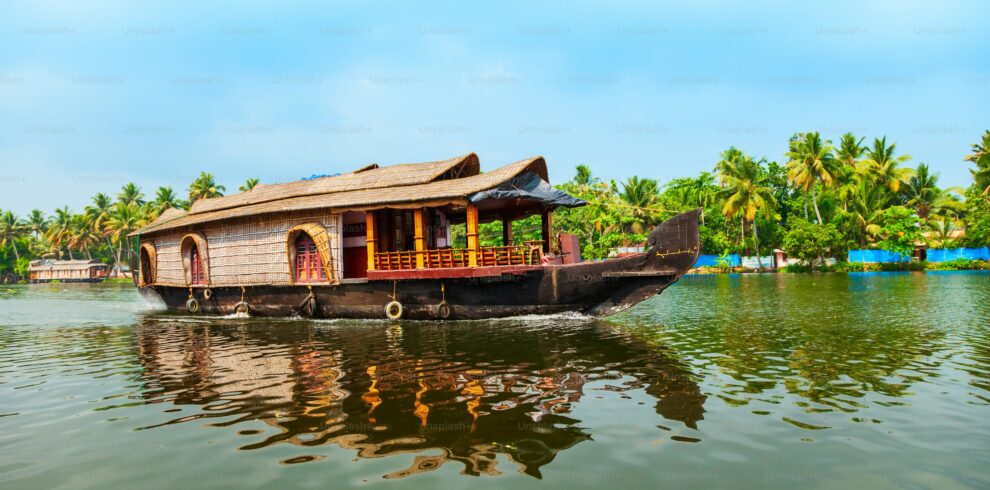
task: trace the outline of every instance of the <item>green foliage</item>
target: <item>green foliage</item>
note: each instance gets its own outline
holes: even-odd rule
[[[833,256],[845,248],[841,234],[834,224],[818,225],[807,221],[799,217],[793,217],[788,223],[788,230],[783,239],[783,245],[789,257],[803,261],[812,265],[816,260]]]
[[[584,259],[604,259],[613,248],[643,244],[653,227],[675,214],[700,207],[701,252],[711,254],[733,253],[750,254],[783,247],[792,258],[809,261],[831,257],[842,258],[849,247],[878,248],[909,254],[917,241],[942,248],[957,246],[981,247],[990,244],[990,129],[965,158],[972,166],[973,184],[966,190],[938,187],[938,177],[923,163],[914,169],[901,166],[911,157],[897,154],[895,144],[880,136],[867,146],[862,138],[847,132],[836,146],[817,132],[796,133],[787,143],[785,165],[764,158],[755,159],[734,146],[723,152],[711,171],[675,179],[663,184],[649,177],[633,176],[619,183],[596,177],[588,165],[577,165],[575,178],[556,187],[588,202],[584,207],[554,210],[554,231],[578,235]],[[125,264],[135,253],[133,241],[125,237],[171,208],[186,209],[197,199],[221,196],[226,189],[209,173],[203,172],[188,187],[188,201],[180,198],[170,186],[162,186],[146,200],[140,187],[130,182],[115,193],[97,193],[80,214],[62,206],[49,215],[37,209],[22,218],[8,211],[0,212],[0,276],[24,277],[24,262],[43,257],[64,258],[91,257],[115,264]],[[539,215],[513,222],[513,243],[542,239]],[[501,221],[481,224],[480,241],[483,246],[502,245]],[[466,247],[465,227],[461,224],[451,227],[451,246]],[[839,264],[822,270],[863,270],[863,264]],[[239,190],[249,192],[258,179],[249,179]],[[879,269],[919,267],[914,265],[877,265]]]
[[[881,239],[878,243],[879,248],[907,256],[911,256],[915,248],[915,243],[922,239],[919,219],[914,212],[902,206],[892,206],[882,213],[880,219],[880,233]]]

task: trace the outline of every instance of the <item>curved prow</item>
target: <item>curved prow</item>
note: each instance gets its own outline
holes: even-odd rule
[[[646,268],[672,270],[679,277],[693,266],[700,253],[700,238],[698,222],[701,210],[699,208],[674,216],[654,228],[648,236],[647,244],[648,248]]]

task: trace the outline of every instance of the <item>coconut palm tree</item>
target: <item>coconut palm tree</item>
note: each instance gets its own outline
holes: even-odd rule
[[[930,172],[929,166],[920,162],[913,175],[903,189],[906,204],[915,209],[921,221],[927,220],[930,214],[938,213],[945,209],[957,212],[962,210],[962,203],[953,192],[962,193],[960,188],[942,189],[937,186],[938,175]]]
[[[869,240],[875,239],[881,233],[881,218],[887,202],[887,194],[886,189],[875,185],[867,177],[857,177],[858,189],[851,203],[849,212],[854,225],[850,228],[858,244],[862,246]]]
[[[26,223],[27,230],[32,234],[37,243],[47,230],[48,224],[48,220],[43,211],[37,209],[33,209],[28,216]]]
[[[836,152],[836,156],[839,161],[845,165],[855,168],[866,150],[866,147],[862,145],[864,138],[857,139],[851,132],[847,132],[841,138],[839,146]]]
[[[181,209],[185,207],[185,202],[178,197],[170,186],[162,186],[157,189],[155,198],[150,204],[150,217],[155,218],[168,209]]]
[[[866,158],[861,162],[864,167],[860,171],[865,175],[871,175],[876,184],[887,188],[893,193],[898,192],[902,184],[906,184],[915,172],[909,168],[900,168],[898,164],[911,160],[911,155],[895,156],[896,143],[886,144],[886,136],[881,139],[875,138],[873,145],[866,150]]]
[[[972,154],[966,156],[965,160],[976,164],[977,169],[971,169],[970,171],[974,179],[975,183],[985,196],[990,194],[990,129],[983,134],[981,143],[972,145]]]
[[[766,177],[763,167],[764,160],[754,161],[750,156],[744,156],[721,166],[719,170],[719,180],[725,185],[722,194],[726,200],[721,212],[730,219],[740,215],[744,224],[749,224],[752,230],[757,258],[758,268],[762,270],[763,266],[760,254],[759,242],[756,219],[758,215],[762,215],[766,218],[771,218],[777,203],[772,190],[764,184]]]
[[[65,207],[56,209],[54,217],[47,231],[47,238],[57,258],[61,258],[61,250],[65,247],[71,260],[74,259],[71,247],[66,246],[71,235],[72,225],[72,213],[67,206]]]
[[[118,202],[128,205],[134,204],[140,206],[144,204],[144,195],[139,187],[134,182],[129,182],[123,186],[121,190],[117,195]]]
[[[113,207],[113,201],[111,197],[103,193],[98,193],[92,197],[92,205],[84,207],[84,213],[91,216],[94,229],[102,235],[104,230],[104,225],[109,218],[111,212]],[[108,237],[103,236],[110,251],[113,251],[113,246]]]
[[[817,200],[816,183],[820,182],[825,187],[830,187],[835,183],[840,170],[840,162],[834,158],[832,146],[828,140],[823,140],[818,132],[810,132],[796,135],[791,140],[790,149],[787,154],[789,161],[787,165],[789,180],[806,193],[810,192],[818,223],[822,225],[823,221]]]
[[[259,184],[260,180],[256,178],[248,178],[244,184],[239,187],[239,191],[246,192],[252,190],[255,186]]]
[[[981,143],[971,145],[973,153],[965,157],[965,160],[977,164],[990,161],[990,130],[986,130],[982,137]]]
[[[15,259],[19,261],[19,252],[16,243],[17,239],[25,229],[24,224],[12,211],[8,210],[0,214],[0,247],[6,247],[9,243],[12,247],[15,255]]]
[[[592,174],[590,168],[586,165],[580,164],[576,166],[576,175],[573,182],[579,186],[586,186],[591,184],[592,180]]]
[[[655,207],[659,194],[657,180],[649,179],[641,179],[637,176],[632,176],[622,183],[622,189],[619,195],[620,200],[628,206],[632,208],[632,213],[636,219],[631,226],[632,233],[644,233],[646,223],[655,212]]]
[[[200,176],[188,187],[190,205],[199,199],[218,197],[223,196],[223,192],[226,190],[225,186],[218,185],[213,174],[206,172],[201,172]]]
[[[956,243],[952,236],[958,228],[958,219],[951,216],[932,216],[926,223],[925,227],[930,231],[930,245],[934,248],[949,248]]]
[[[104,234],[109,237],[112,243],[117,245],[115,267],[118,267],[126,250],[128,256],[131,252],[127,246],[128,243],[127,236],[131,232],[140,228],[147,224],[147,221],[141,212],[141,208],[134,204],[128,205],[121,205],[117,204],[114,208],[104,227]]]
[[[73,215],[71,231],[67,243],[70,248],[75,248],[84,251],[88,259],[92,259],[92,255],[90,249],[92,246],[97,245],[102,237],[98,230],[94,225],[94,217],[89,214],[84,213]]]

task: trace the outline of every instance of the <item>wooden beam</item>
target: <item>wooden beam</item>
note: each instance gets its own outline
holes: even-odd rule
[[[375,257],[377,250],[376,225],[375,220],[375,211],[369,211],[366,212],[366,240],[368,265],[367,270],[371,271],[375,269]]]
[[[478,265],[479,236],[478,231],[479,226],[478,207],[472,203],[468,203],[466,211],[466,227],[467,247],[469,251],[469,267],[475,267]]]
[[[503,246],[512,246],[512,218],[503,214],[502,219],[502,230]]]
[[[543,253],[549,253],[551,249],[552,229],[552,209],[547,209],[542,212],[541,219],[541,231],[543,243]]]
[[[425,268],[425,255],[424,253],[426,249],[425,243],[424,220],[424,211],[422,208],[418,208],[413,211],[414,217],[414,224],[415,228],[414,241],[415,249],[418,253],[416,255],[416,268],[421,269]]]

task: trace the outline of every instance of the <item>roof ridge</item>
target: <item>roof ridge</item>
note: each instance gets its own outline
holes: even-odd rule
[[[268,185],[253,192],[243,192],[215,198],[197,200],[189,209],[188,214],[193,215],[290,198],[334,193],[363,188],[375,188],[398,187],[420,184],[436,180],[451,170],[459,166],[464,166],[469,175],[477,174],[480,170],[480,163],[477,155],[473,152],[444,160],[416,163],[402,163],[372,168],[370,164],[355,171],[316,179],[293,181]],[[383,179],[390,174],[405,175],[403,178]],[[416,169],[421,169],[421,175],[415,175]]]

